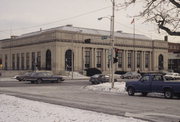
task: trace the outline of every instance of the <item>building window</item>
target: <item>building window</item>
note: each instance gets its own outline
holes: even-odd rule
[[[24,70],[24,53],[21,53],[21,69]]]
[[[41,52],[37,52],[37,67],[39,71],[41,68]]]
[[[160,54],[158,58],[158,68],[159,70],[163,70],[164,68],[164,59],[162,54]]]
[[[30,68],[30,64],[29,66],[30,62],[30,57],[29,53],[26,53],[26,69],[28,70]]]
[[[149,68],[149,53],[146,53],[145,56],[145,68]]]
[[[20,53],[16,54],[17,60],[16,64],[17,62],[16,66],[18,71],[19,69],[20,58],[19,54]]]
[[[108,65],[107,63],[108,68],[110,68],[111,60],[111,54],[110,56],[111,52],[112,51],[108,50],[108,58],[107,56],[108,60],[107,58],[108,62]]]
[[[15,70],[15,54],[12,54],[12,69]]]
[[[85,51],[85,68],[89,68],[90,66],[90,51],[88,50],[89,51]]]
[[[122,68],[122,55],[123,55],[122,51],[119,51],[118,54],[118,68]]]
[[[128,52],[128,68],[131,68],[132,58],[132,53],[130,52]]]
[[[51,51],[48,49],[46,52],[46,70],[51,70],[51,60],[52,62],[51,57]]]
[[[100,50],[97,51],[97,57],[96,55],[97,61],[97,68],[101,68],[101,63],[102,51]]]
[[[31,62],[32,66],[31,64],[32,68],[31,66],[32,70],[35,70],[35,52],[32,52],[32,58]]]
[[[74,69],[71,67],[75,65],[71,64],[75,61],[71,61],[74,59],[74,55],[72,51],[73,50],[67,50],[65,54],[65,70],[67,71],[71,71]],[[73,57],[72,58],[72,56],[73,56]],[[50,60],[50,59],[49,58],[49,60]],[[47,67],[47,66],[46,65],[46,67]]]
[[[140,68],[141,58],[141,53],[139,52],[137,52],[137,68]]]
[[[5,55],[5,70],[7,70],[8,66],[8,57],[6,53]]]

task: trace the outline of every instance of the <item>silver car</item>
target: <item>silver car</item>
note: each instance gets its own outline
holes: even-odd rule
[[[136,72],[128,72],[121,76],[122,79],[136,79],[134,78],[138,79],[142,76],[138,73]]]
[[[109,82],[109,76],[107,75],[100,74],[96,74],[92,76],[91,77],[89,81],[93,84],[98,84],[102,83]],[[115,83],[117,80],[118,79],[114,79]]]

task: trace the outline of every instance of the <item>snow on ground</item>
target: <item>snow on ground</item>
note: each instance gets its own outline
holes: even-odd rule
[[[65,77],[68,78],[72,79],[73,76],[73,79],[89,79],[89,77],[87,76],[85,76],[81,74],[78,72],[69,72],[69,75]]]
[[[0,77],[0,81],[17,81],[15,78],[7,77]]]
[[[112,83],[108,82],[106,83],[104,83],[96,85],[90,85],[85,87],[86,89],[96,91],[108,92],[119,93],[126,93],[125,88],[125,82],[115,82],[114,84],[114,88],[111,88]]]
[[[77,109],[73,108],[56,105],[41,102],[28,100],[26,99],[19,98],[2,94],[0,94],[0,122],[144,122],[144,121],[132,118],[128,118],[112,115],[111,115],[100,113],[84,110]]]

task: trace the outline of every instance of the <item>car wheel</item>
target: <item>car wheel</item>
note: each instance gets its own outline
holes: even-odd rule
[[[169,99],[173,98],[173,94],[172,90],[168,89],[169,90],[165,90],[164,95],[165,98]]]
[[[133,87],[129,87],[131,88],[128,88],[128,95],[130,96],[134,96],[135,92],[134,88]]]
[[[148,92],[142,92],[142,94],[141,92],[142,96],[147,96]]]
[[[42,83],[42,79],[39,79],[35,82],[38,84]]]
[[[56,82],[58,83],[62,82],[62,81],[59,77]]]

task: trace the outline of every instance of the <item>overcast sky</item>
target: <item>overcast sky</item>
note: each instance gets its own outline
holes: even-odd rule
[[[106,18],[100,21],[96,18],[103,17],[110,17],[112,12],[112,5],[111,0],[0,0],[0,39],[8,38],[12,35],[19,35],[30,32],[37,31],[41,28],[44,29],[71,24],[76,27],[81,27],[97,29],[109,30],[110,26],[110,20]],[[127,33],[133,33],[133,26],[131,22],[133,18],[131,16],[137,15],[139,10],[141,9],[141,4],[137,5],[134,5],[127,9],[122,9],[122,7],[116,7],[115,16],[115,31],[120,30]],[[149,23],[143,23],[144,19],[136,19],[135,22],[136,33],[145,35],[153,39],[159,39],[163,40],[165,35],[168,35],[163,31],[159,34],[157,30],[157,26],[153,24]],[[176,42],[180,41],[180,37],[169,37],[169,41]],[[120,0],[116,0],[116,4],[120,5],[119,4]]]

